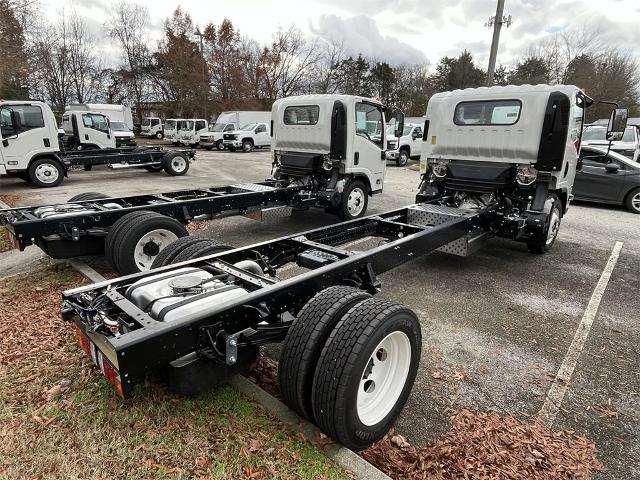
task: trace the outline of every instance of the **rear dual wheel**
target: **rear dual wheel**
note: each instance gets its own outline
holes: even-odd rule
[[[287,334],[279,368],[281,390],[288,405],[318,425],[323,431],[349,448],[359,450],[367,447],[383,436],[395,421],[405,404],[416,376],[421,350],[421,329],[416,315],[406,307],[369,296],[350,287],[331,287],[317,294],[302,310]]]
[[[183,224],[172,218],[155,212],[145,211],[137,211],[126,214],[115,222],[109,231],[105,240],[105,253],[111,265],[119,274],[126,275],[150,269],[156,257],[168,246],[180,237],[188,236],[188,232]]]
[[[162,250],[151,265],[152,269],[158,268],[210,255],[231,249],[232,247],[216,240],[190,236],[186,236],[178,239]]]

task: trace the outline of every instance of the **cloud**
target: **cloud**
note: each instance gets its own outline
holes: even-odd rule
[[[367,58],[374,58],[381,61],[385,61],[392,65],[396,65],[404,63],[422,63],[427,60],[424,52],[391,36],[383,36],[380,31],[374,19],[364,15],[360,15],[349,18],[343,18],[333,14],[326,14],[320,16],[316,24],[311,23],[310,28],[315,35],[328,41],[341,41],[345,46],[347,54],[356,55],[360,53]]]

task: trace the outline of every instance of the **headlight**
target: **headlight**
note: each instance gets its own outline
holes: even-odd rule
[[[535,168],[528,166],[519,166],[517,169],[516,179],[517,183],[523,186],[527,186],[532,184],[536,181],[538,172]]]

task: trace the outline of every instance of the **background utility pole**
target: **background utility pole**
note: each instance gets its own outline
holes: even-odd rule
[[[497,57],[497,53],[499,44],[500,32],[503,24],[510,26],[512,20],[510,16],[505,18],[503,15],[505,0],[498,0],[497,5],[496,13],[495,17],[491,17],[485,25],[488,27],[493,27],[493,35],[488,68],[487,75],[487,86],[492,86],[494,81],[495,66]]]
[[[197,26],[194,34],[199,37],[200,41],[200,52],[202,56],[202,64],[203,90],[204,100],[203,104],[204,114],[203,118],[209,120],[207,116],[207,112],[208,88],[206,76],[206,63],[204,50],[203,45],[203,37],[204,35]]]

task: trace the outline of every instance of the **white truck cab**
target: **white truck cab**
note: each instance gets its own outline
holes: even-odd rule
[[[55,117],[49,106],[42,102],[32,101],[0,101],[0,176],[7,175],[14,175],[26,180],[30,180],[47,185],[56,185],[61,182],[65,173],[64,165],[59,157],[60,148],[58,140],[58,129]]]
[[[171,142],[175,145],[179,145],[178,132],[185,119],[179,118],[172,118],[166,120],[164,124],[164,139]]]
[[[223,134],[223,142],[225,147],[232,151],[240,149],[244,152],[250,152],[255,148],[270,147],[271,141],[270,124],[261,122],[252,122],[242,126],[237,130],[233,130]]]
[[[198,146],[200,135],[208,130],[208,121],[204,119],[187,119],[182,122],[178,132],[178,139],[179,143],[189,146]]]
[[[158,139],[162,139],[164,134],[163,131],[163,125],[161,119],[158,117],[143,117],[141,124],[141,135],[148,137],[154,137]]]
[[[416,123],[405,123],[402,134],[399,139],[394,134],[395,126],[391,125],[387,131],[387,148],[391,150],[397,150],[397,155],[395,161],[398,166],[404,166],[408,164],[409,159],[419,160],[421,155],[422,147],[422,139],[423,125]]]
[[[68,110],[63,114],[62,121],[62,128],[64,131],[64,135],[63,139],[66,149],[71,150],[102,149],[116,148],[116,139],[111,129],[109,120],[107,116],[98,112],[88,111]]]
[[[467,210],[486,210],[483,232],[524,242],[532,252],[542,253],[550,249],[556,239],[562,217],[566,213],[573,195],[572,190],[579,159],[585,110],[594,101],[578,88],[570,85],[522,85],[458,90],[436,94],[429,100],[424,128],[420,168],[422,179],[417,201],[437,204],[443,207]],[[613,141],[622,136],[628,112],[622,109],[614,111],[605,135]]]
[[[344,219],[351,219],[361,217],[367,209],[369,195],[382,192],[388,155],[393,153],[386,149],[386,135],[385,108],[379,101],[365,97],[346,95],[325,94],[321,95],[305,95],[280,99],[273,103],[272,112],[273,134],[271,145],[274,161],[274,178],[287,180],[291,184],[305,185],[316,197],[318,202],[331,212],[336,213]],[[404,119],[402,114],[397,114],[398,129],[403,129]]]

